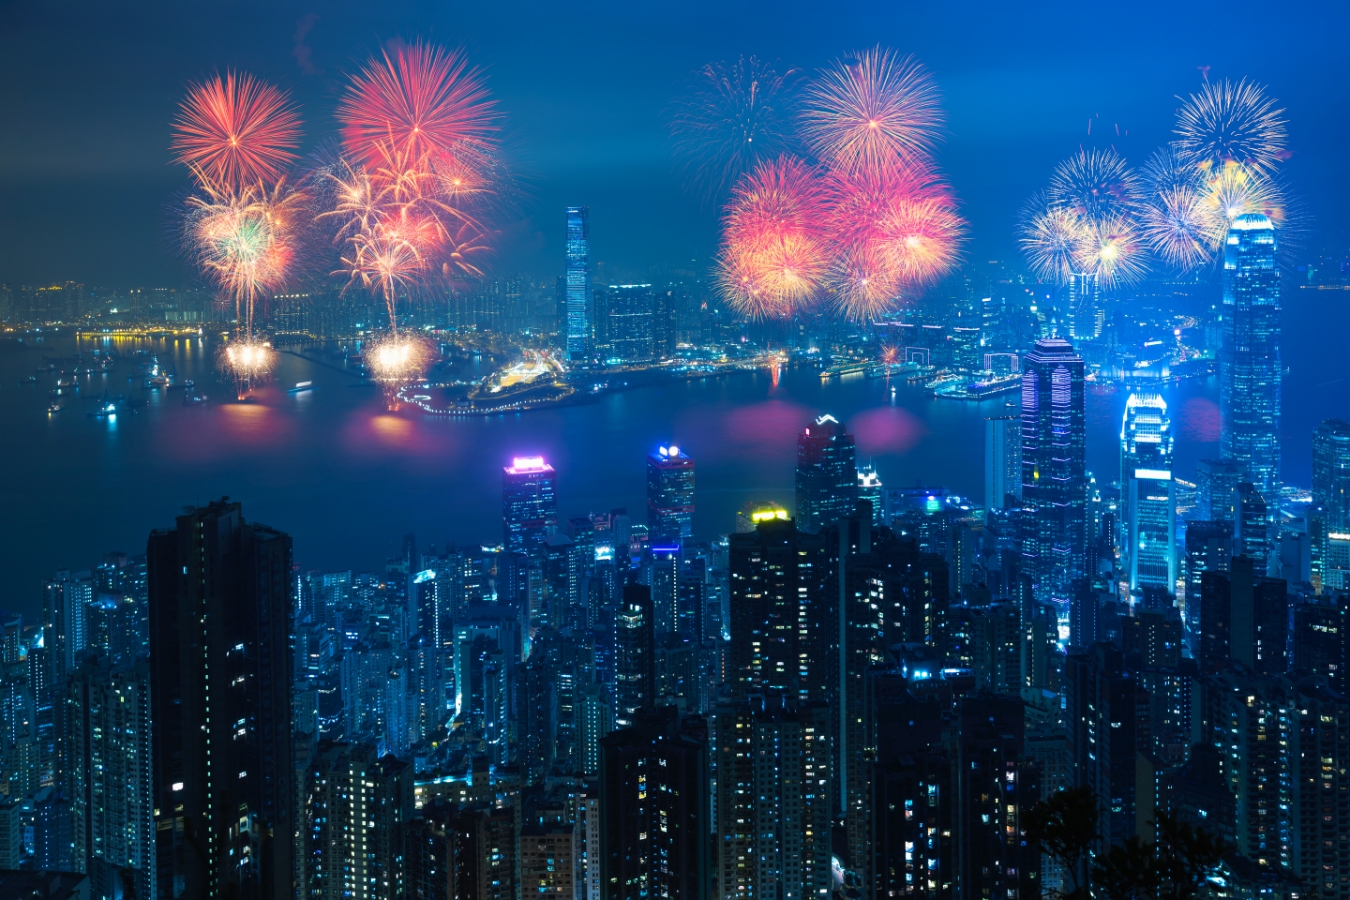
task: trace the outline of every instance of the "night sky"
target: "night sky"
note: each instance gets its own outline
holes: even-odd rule
[[[880,43],[918,56],[934,73],[945,95],[949,133],[939,155],[972,224],[973,258],[1011,254],[1017,211],[1060,159],[1086,146],[1113,144],[1136,166],[1168,135],[1179,95],[1196,89],[1207,66],[1211,78],[1254,77],[1287,109],[1292,155],[1283,170],[1309,221],[1307,250],[1343,251],[1350,231],[1350,68],[1345,49],[1350,3],[1085,3],[731,2],[328,2],[4,2],[0,6],[0,283],[76,278],[90,285],[181,284],[191,279],[171,248],[168,208],[186,185],[186,173],[168,162],[169,124],[186,82],[234,66],[291,89],[303,108],[309,145],[333,135],[332,112],[345,75],[388,40],[423,38],[465,49],[484,68],[507,121],[512,163],[527,175],[521,221],[511,226],[496,268],[551,273],[561,266],[564,204],[589,204],[595,257],[617,273],[697,258],[704,266],[715,242],[716,215],[683,190],[673,168],[662,115],[695,66],[750,53],[810,70],[854,49]]]

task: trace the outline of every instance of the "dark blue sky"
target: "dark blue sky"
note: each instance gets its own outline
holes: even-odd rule
[[[682,191],[673,170],[661,114],[690,71],[705,62],[751,53],[810,69],[854,48],[879,43],[916,54],[936,75],[947,101],[948,136],[939,156],[971,220],[974,257],[1007,256],[1017,211],[1057,162],[1085,142],[1113,142],[1135,165],[1168,136],[1178,95],[1194,90],[1206,65],[1212,78],[1249,76],[1266,84],[1288,113],[1292,157],[1283,169],[1310,218],[1309,250],[1343,250],[1350,232],[1350,69],[1345,50],[1350,4],[1293,2],[1031,3],[785,2],[454,2],[74,2],[6,0],[0,11],[0,282],[76,278],[91,284],[180,283],[185,277],[167,241],[166,208],[186,177],[167,162],[168,124],[186,81],[229,67],[243,68],[291,89],[302,103],[311,140],[328,135],[343,75],[387,39],[422,37],[465,49],[484,68],[508,121],[515,161],[529,176],[529,194],[500,268],[524,266],[543,274],[561,258],[564,204],[590,205],[595,256],[620,271],[709,256],[715,239],[716,216]]]

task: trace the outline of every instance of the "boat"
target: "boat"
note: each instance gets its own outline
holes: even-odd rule
[[[49,414],[60,412],[63,407],[57,403],[49,404],[48,410]]]
[[[22,377],[17,380],[20,385],[33,384],[37,384],[37,378],[34,374],[26,377]]]
[[[190,406],[205,402],[208,399],[206,395],[197,394],[194,392],[190,392],[184,394],[183,403],[184,406]]]
[[[97,409],[93,412],[89,413],[89,417],[98,418],[102,418],[115,417],[116,413],[116,407],[115,403],[109,401],[107,402],[101,402]]]
[[[290,394],[296,394],[312,390],[313,389],[313,385],[312,381],[304,381],[300,382],[297,382],[295,386],[287,391]]]
[[[821,380],[828,380],[835,377],[843,377],[853,375],[865,374],[872,364],[867,361],[836,364],[821,370],[820,374]]]

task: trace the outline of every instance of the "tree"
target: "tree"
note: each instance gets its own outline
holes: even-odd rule
[[[1072,889],[1059,892],[1063,900],[1086,900],[1089,896],[1087,862],[1092,845],[1099,839],[1100,807],[1096,796],[1089,788],[1069,788],[1058,792],[1033,806],[1026,815],[1025,828],[1027,839],[1041,848],[1042,853],[1056,860],[1067,874]]]
[[[1195,900],[1209,875],[1222,859],[1227,849],[1220,838],[1204,829],[1179,822],[1170,815],[1160,813],[1154,823],[1157,841],[1150,844],[1131,837],[1124,845],[1113,846],[1094,868],[1094,879],[1110,900]]]

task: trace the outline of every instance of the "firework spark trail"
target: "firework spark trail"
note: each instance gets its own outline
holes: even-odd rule
[[[1282,109],[1277,108],[1274,100],[1267,98],[1263,86],[1243,79],[1234,84],[1226,79],[1220,82],[1206,82],[1197,93],[1190,95],[1179,111],[1176,129],[1178,150],[1198,167],[1215,172],[1228,163],[1236,163],[1262,176],[1269,176],[1285,154],[1286,132]]]
[[[730,63],[710,63],[696,72],[691,93],[677,102],[668,124],[682,169],[698,191],[710,200],[724,195],[759,164],[793,151],[795,142],[792,124],[791,80],[797,71],[789,68],[780,75],[774,68],[753,56]]]
[[[378,167],[386,157],[385,143],[391,143],[397,157],[416,161],[431,156],[454,156],[462,150],[492,150],[496,146],[499,118],[480,71],[470,67],[463,51],[448,51],[419,42],[372,60],[354,77],[337,110],[346,151],[357,163]]]
[[[246,74],[229,73],[191,86],[174,123],[175,134],[171,144],[177,161],[192,168],[201,182],[220,190],[237,190],[245,185],[277,182],[296,158],[301,121],[287,94]]]
[[[853,58],[840,60],[820,73],[806,89],[800,118],[805,140],[822,162],[850,174],[864,167],[886,167],[929,155],[939,138],[943,117],[936,82],[913,57],[899,57],[890,50],[877,47],[859,53]]]

